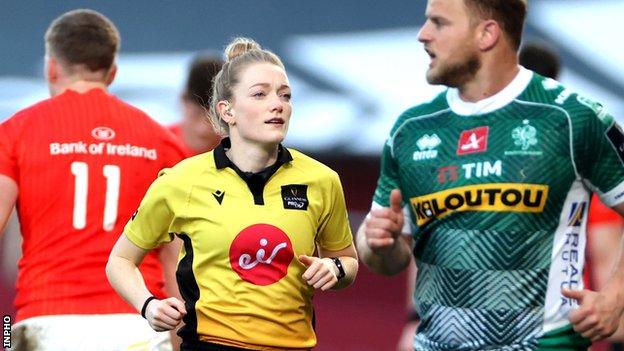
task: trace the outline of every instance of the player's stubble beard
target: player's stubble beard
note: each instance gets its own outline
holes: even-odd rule
[[[477,52],[471,50],[465,57],[465,59],[459,62],[452,62],[445,65],[441,63],[437,72],[429,69],[426,77],[429,84],[436,85],[440,84],[448,87],[455,88],[461,87],[475,77],[476,73],[480,70],[482,64]]]

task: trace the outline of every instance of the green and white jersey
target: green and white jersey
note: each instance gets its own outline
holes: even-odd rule
[[[422,320],[415,342],[416,350],[534,350],[556,345],[559,350],[587,348],[588,342],[573,331],[567,316],[576,303],[561,296],[561,288],[582,289],[587,211],[591,192],[596,192],[607,205],[612,206],[624,201],[624,135],[613,119],[601,106],[566,89],[558,83],[522,68],[511,84],[495,96],[476,103],[462,102],[456,89],[449,89],[430,102],[409,109],[399,117],[384,148],[379,182],[374,197],[374,205],[389,207],[389,195],[392,189],[399,188],[410,211],[418,270],[414,301]]]

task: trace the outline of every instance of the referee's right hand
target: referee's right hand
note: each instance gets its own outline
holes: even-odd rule
[[[372,209],[365,220],[365,230],[366,242],[369,247],[374,253],[383,255],[391,252],[399,239],[404,223],[404,219],[401,190],[395,188],[390,194],[390,208],[380,208]]]
[[[174,297],[170,297],[162,300],[154,300],[150,301],[146,309],[145,315],[150,326],[156,331],[160,332],[175,329],[182,321],[182,319],[187,313],[183,302]]]

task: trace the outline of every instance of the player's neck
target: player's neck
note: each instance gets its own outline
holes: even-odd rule
[[[107,92],[107,85],[103,82],[96,81],[78,80],[72,80],[64,83],[58,84],[51,89],[53,95],[57,95],[62,93],[68,90],[72,90],[81,94],[85,93],[93,89],[101,89]]]
[[[230,149],[226,151],[228,157],[241,171],[257,173],[272,165],[277,161],[278,149],[277,145],[263,145],[256,143],[252,143],[239,137],[230,135],[231,145]]]
[[[484,58],[482,62],[482,66],[476,74],[474,78],[462,86],[458,88],[462,100],[469,102],[477,102],[490,97],[501,91],[510,84],[519,72],[519,67],[516,56],[508,56],[506,57],[497,57],[493,56]]]

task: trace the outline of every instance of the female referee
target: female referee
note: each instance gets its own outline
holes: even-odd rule
[[[171,330],[184,323],[178,334],[182,337],[181,350],[309,350],[316,345],[311,299],[315,290],[340,289],[352,284],[359,268],[348,222],[344,197],[338,175],[329,168],[297,151],[280,145],[286,135],[292,110],[291,89],[284,66],[279,58],[250,39],[236,38],[226,48],[227,61],[215,79],[212,99],[213,123],[228,135],[214,151],[193,157],[163,171],[147,192],[137,212],[128,223],[111,253],[107,267],[108,280],[121,296],[143,314],[153,329],[160,331]],[[137,267],[148,251],[172,240],[176,235],[184,242],[177,269],[177,278],[183,302],[173,296],[159,301],[147,290]]]

